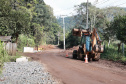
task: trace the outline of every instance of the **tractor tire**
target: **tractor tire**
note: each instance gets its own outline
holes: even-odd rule
[[[91,59],[94,61],[99,61],[100,57],[100,53],[99,53],[95,54],[95,56]]]
[[[83,50],[80,50],[79,48],[78,53],[78,57],[77,55],[78,59],[79,60],[84,60],[84,54]]]
[[[77,59],[77,50],[74,50],[73,53],[73,59]]]

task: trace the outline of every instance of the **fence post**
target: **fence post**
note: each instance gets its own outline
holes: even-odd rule
[[[124,56],[124,43],[122,43],[122,52]]]
[[[15,55],[16,55],[17,44],[16,43],[12,43],[12,47],[13,45],[12,50],[13,51],[12,54]]]

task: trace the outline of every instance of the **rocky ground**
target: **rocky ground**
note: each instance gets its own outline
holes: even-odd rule
[[[55,80],[54,79],[46,70],[44,66],[45,65],[43,65],[38,62],[32,61],[28,62],[17,62],[19,63],[15,62],[10,62],[4,63],[3,72],[0,77],[0,84],[60,84]]]

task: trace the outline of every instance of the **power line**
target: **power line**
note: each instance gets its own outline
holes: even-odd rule
[[[71,3],[75,3],[79,0],[76,0]]]
[[[71,8],[67,8],[63,10],[55,11],[58,12],[59,12],[67,10],[74,8],[76,7],[69,7]],[[107,1],[103,2],[104,3],[110,0],[105,0]],[[100,3],[97,3],[94,5],[98,4]],[[72,2],[73,3],[76,1]]]
[[[73,8],[75,7],[69,7],[71,8],[67,8],[62,11],[68,10]],[[79,0],[76,0],[71,3],[71,4],[75,3]],[[55,12],[61,12],[62,10],[58,11]]]
[[[126,2],[122,3],[118,5],[115,6],[119,6],[125,4],[126,4]]]
[[[107,0],[101,3],[97,3],[94,5],[101,5],[111,0]],[[122,3],[118,5],[115,6],[117,7],[121,5],[126,4],[126,2],[125,2],[123,3]],[[117,1],[115,2],[114,0],[114,3],[120,2],[121,1]],[[109,5],[111,4],[107,5],[109,7],[112,5]]]
[[[115,2],[115,1],[111,3],[114,3],[114,4],[118,2],[120,2],[120,0],[118,0]],[[112,5],[110,4],[105,7],[110,7]]]
[[[102,1],[101,3],[97,3],[94,5],[101,5],[111,0],[105,0],[107,1]]]
[[[58,12],[59,12],[67,10],[74,8],[75,7],[69,7],[71,8],[67,8],[63,10],[55,11]]]
[[[119,4],[115,6],[112,7],[117,7],[121,5],[126,4],[126,2]],[[109,4],[108,7],[111,7]],[[119,2],[118,0],[116,3]]]
[[[93,4],[94,5],[96,5],[98,2],[98,0],[95,0]]]
[[[71,8],[67,8],[63,10],[56,11],[56,12],[60,12],[63,11],[61,12],[68,10],[75,8],[76,7],[69,7]],[[111,0],[106,0],[99,3],[94,4],[96,5],[101,5]],[[125,2],[123,3],[122,3],[118,5],[115,6],[119,6],[125,4],[126,4],[126,2]],[[76,0],[73,2],[72,3],[76,2]],[[118,1],[114,3],[120,2]],[[111,6],[109,5],[111,4],[107,5],[107,6]]]

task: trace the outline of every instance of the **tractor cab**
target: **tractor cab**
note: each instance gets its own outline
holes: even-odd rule
[[[73,53],[73,58],[84,59],[85,55],[87,55],[89,59],[92,58],[94,60],[99,60],[100,56],[100,53],[104,52],[103,51],[103,46],[101,45],[101,41],[97,31],[94,27],[93,31],[86,30],[80,29],[73,29],[73,35],[76,36],[77,36],[81,37],[81,40],[80,45],[78,50],[74,50]]]
[[[83,33],[82,38],[81,36],[81,41],[80,46],[83,46],[85,43],[86,47],[86,51],[90,52],[92,50],[91,37],[89,34]]]

